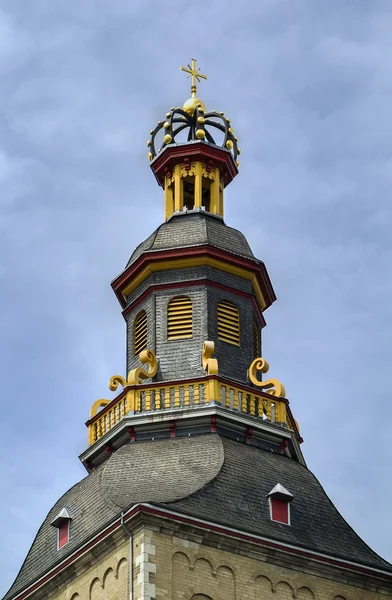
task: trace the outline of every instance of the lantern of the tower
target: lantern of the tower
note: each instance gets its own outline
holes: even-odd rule
[[[150,132],[151,137],[147,143],[149,150],[148,156],[151,162],[151,167],[160,186],[164,189],[165,203],[165,220],[178,211],[203,210],[223,217],[223,197],[224,189],[238,173],[240,149],[230,120],[221,112],[207,111],[205,104],[196,96],[196,82],[200,77],[206,79],[196,68],[196,62],[193,58],[192,65],[182,69],[192,77],[191,96],[182,107],[172,108],[166,113],[165,120],[159,121],[155,129]],[[185,137],[186,142],[179,141]]]

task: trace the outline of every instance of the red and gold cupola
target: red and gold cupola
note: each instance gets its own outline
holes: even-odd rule
[[[165,220],[178,211],[202,209],[210,213],[223,217],[223,197],[224,189],[238,173],[240,149],[230,119],[225,116],[223,112],[208,111],[204,103],[197,96],[196,82],[208,78],[196,68],[196,60],[192,59],[191,65],[180,68],[192,78],[191,97],[180,107],[173,107],[166,114],[164,121],[159,121],[156,127],[150,133],[151,137],[147,143],[149,150],[148,156],[154,173],[159,185],[164,189],[165,199]]]

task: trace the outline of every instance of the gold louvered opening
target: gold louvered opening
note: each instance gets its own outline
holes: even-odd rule
[[[137,315],[134,322],[134,356],[139,355],[143,350],[147,349],[147,316],[146,312],[142,309]]]
[[[240,346],[240,318],[238,309],[235,304],[229,301],[222,300],[218,304],[217,310],[218,324],[218,339],[222,340]]]
[[[254,320],[253,323],[253,358],[256,359],[256,358],[260,357],[260,332],[258,324],[256,320]]]
[[[192,337],[192,303],[190,298],[185,296],[181,296],[172,299],[168,304],[167,327],[167,335],[168,339],[175,339]]]

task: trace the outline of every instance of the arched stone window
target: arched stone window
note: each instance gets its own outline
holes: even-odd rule
[[[218,339],[239,346],[240,344],[240,317],[238,308],[234,303],[228,300],[222,300],[218,303],[217,310],[218,332]]]
[[[186,296],[178,296],[169,301],[167,315],[167,339],[175,339],[188,338],[192,337],[192,302],[190,298]]]
[[[134,355],[136,356],[140,354],[143,350],[147,349],[147,315],[145,310],[141,310],[137,315],[134,321]]]

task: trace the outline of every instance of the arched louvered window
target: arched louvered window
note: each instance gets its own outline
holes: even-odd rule
[[[218,339],[240,346],[240,319],[239,310],[233,302],[227,300],[223,300],[218,303],[217,311],[218,329]]]
[[[255,319],[253,322],[253,357],[254,359],[259,358],[261,354],[260,349],[261,351],[260,344],[260,329],[257,321]]]
[[[136,356],[140,354],[143,350],[147,349],[147,315],[145,310],[141,310],[137,315],[134,322],[134,355]]]
[[[190,298],[186,296],[179,296],[172,299],[168,304],[167,321],[167,335],[168,339],[176,339],[192,337],[192,302]]]

